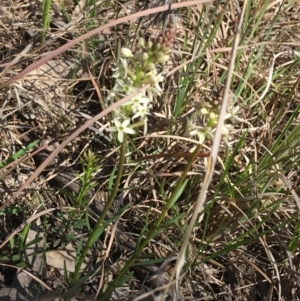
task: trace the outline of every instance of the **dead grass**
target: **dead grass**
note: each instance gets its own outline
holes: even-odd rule
[[[190,241],[184,276],[180,287],[182,300],[300,300],[298,239],[299,235],[299,211],[295,195],[299,193],[299,148],[295,145],[297,134],[292,131],[299,124],[299,119],[290,120],[300,101],[298,44],[300,29],[298,22],[299,6],[296,2],[291,8],[284,11],[276,1],[268,1],[268,8],[254,32],[254,17],[266,5],[267,1],[253,1],[243,33],[242,45],[248,45],[238,55],[231,91],[233,98],[241,107],[239,116],[243,121],[235,122],[229,151],[223,143],[203,214],[199,218]],[[230,56],[230,50],[239,14],[233,0],[229,2],[225,10],[223,4],[214,12],[214,4],[194,6],[188,13],[186,8],[178,13],[177,34],[169,70],[181,64],[186,65],[169,77],[161,99],[157,99],[149,120],[149,133],[158,135],[139,138],[127,148],[125,168],[117,196],[110,211],[110,217],[127,205],[111,228],[102,234],[87,256],[86,278],[79,279],[72,291],[69,285],[71,281],[62,270],[49,265],[39,276],[39,285],[44,291],[39,300],[51,300],[57,297],[91,300],[100,292],[99,299],[130,257],[135,245],[126,246],[119,236],[119,226],[137,245],[153,226],[187,165],[186,153],[194,150],[195,144],[186,139],[165,139],[162,135],[185,136],[185,116],[198,100],[205,97],[209,101],[220,96]],[[2,120],[0,162],[4,162],[33,140],[40,139],[38,149],[48,154],[78,127],[104,109],[104,100],[112,86],[111,67],[120,46],[133,44],[138,32],[146,37],[157,32],[146,17],[137,30],[138,20],[134,20],[93,37],[65,52],[0,91],[1,115]],[[74,252],[80,253],[93,226],[93,218],[88,222],[85,213],[88,207],[76,204],[82,183],[75,178],[86,173],[84,152],[92,149],[97,159],[90,180],[91,187],[86,195],[87,203],[96,202],[93,217],[101,212],[113,188],[116,170],[120,162],[120,148],[103,128],[109,118],[105,116],[71,141],[61,152],[59,158],[48,167],[6,208],[23,210],[1,215],[1,244],[10,238],[2,247],[1,290],[8,296],[7,287],[24,291],[24,278],[16,278],[16,267],[33,267],[27,260],[28,242],[26,238],[29,231],[35,231],[32,240],[37,254],[53,250],[69,250],[70,262],[74,265]],[[46,45],[40,45],[41,6],[40,2],[3,1],[0,10],[2,16],[0,24],[0,84],[4,83],[44,55],[78,36],[107,22],[140,10],[140,4],[133,1],[101,2],[95,10],[92,6],[80,16],[79,7],[72,3],[64,3],[65,13],[57,1],[51,6],[52,22]],[[156,287],[167,284],[168,279],[159,279],[171,274],[189,220],[207,168],[211,142],[207,141],[187,175],[188,182],[172,207],[163,219],[165,223],[136,260],[135,265],[145,266],[145,270],[130,269],[123,284],[113,290],[109,300],[131,300],[148,292],[152,301]],[[32,148],[1,169],[1,203],[5,204],[33,173],[42,159],[37,159]],[[206,53],[194,66],[198,71],[189,83],[184,81],[195,70],[185,61],[202,53]],[[181,115],[174,121],[174,107],[181,91],[184,97]],[[75,20],[66,31],[60,27],[66,13]],[[19,234],[13,231],[32,217],[32,229],[20,228]],[[284,52],[275,62],[273,74],[268,75],[273,55]],[[260,99],[271,75],[272,82],[264,98]],[[65,175],[65,188],[57,179],[57,175]],[[37,215],[39,211],[44,213],[39,221]],[[211,36],[209,26],[217,32]],[[46,295],[51,288],[56,294]],[[249,133],[243,138],[245,128]],[[3,65],[15,60],[12,65]],[[20,296],[16,300],[26,300]]]

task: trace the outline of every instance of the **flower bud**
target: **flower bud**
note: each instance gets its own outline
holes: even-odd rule
[[[158,82],[158,79],[156,75],[152,74],[146,76],[148,79],[150,83],[154,84]]]
[[[139,45],[143,48],[145,48],[145,39],[142,37],[140,37],[139,40]]]
[[[153,43],[149,38],[147,45],[148,49],[151,49],[153,45]]]
[[[214,112],[210,112],[210,119],[215,120],[217,119],[217,116]]]
[[[200,113],[201,111],[202,116],[203,114],[204,116],[208,114],[208,112],[207,108],[201,108]]]
[[[122,53],[124,57],[129,58],[129,57],[133,57],[133,55],[130,49],[126,48],[121,48],[121,53]]]
[[[149,56],[148,53],[144,52],[143,55],[142,60],[143,58],[143,62],[144,61],[148,60]]]
[[[156,75],[152,72],[149,72],[149,73],[145,75],[145,76],[141,82],[144,84],[154,84],[158,83],[158,79]]]
[[[162,46],[162,44],[160,43],[156,43],[155,46],[156,51],[157,50],[161,48]]]
[[[169,55],[164,55],[159,57],[158,57],[157,61],[158,63],[162,63],[162,64],[167,62],[169,59]]]
[[[169,47],[163,46],[161,49],[161,50],[164,54],[168,54],[171,50]]]
[[[155,66],[154,63],[150,63],[146,65],[148,66],[145,67],[146,70],[153,71],[155,70]]]

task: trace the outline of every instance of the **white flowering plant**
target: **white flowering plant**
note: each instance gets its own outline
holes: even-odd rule
[[[138,40],[138,45],[134,51],[127,48],[121,48],[121,55],[118,61],[114,63],[112,70],[115,83],[112,89],[107,96],[106,101],[107,106],[132,93],[141,91],[141,87],[150,84],[150,88],[144,91],[139,93],[128,102],[113,111],[111,121],[111,126],[107,127],[107,131],[116,132],[119,142],[122,143],[126,134],[132,135],[136,133],[136,128],[144,125],[144,136],[147,132],[147,116],[153,104],[153,96],[162,96],[162,88],[161,86],[165,79],[165,73],[162,69],[162,65],[166,63],[169,59],[169,55],[175,34],[175,30],[171,28],[162,33],[157,38],[152,38],[147,41],[141,37]],[[219,112],[219,103],[213,103],[202,100],[197,105],[194,112],[187,121],[186,133],[193,137],[197,137],[199,144],[203,144],[206,139],[212,139],[217,125]],[[235,118],[235,116],[240,107],[229,106],[226,119],[230,119]],[[230,123],[223,126],[223,132],[226,139],[229,138]],[[199,116],[202,121],[199,124]]]
[[[160,72],[162,64],[166,63],[169,59],[169,55],[175,34],[174,29],[167,29],[165,33],[161,34],[156,38],[150,39],[146,42],[144,38],[139,38],[138,47],[133,51],[127,48],[121,48],[121,56],[112,69],[115,80],[115,84],[113,88],[110,92],[106,100],[107,107],[125,96],[139,91],[139,89],[145,85],[150,84],[150,88],[138,94],[124,105],[113,111],[112,121],[113,125],[107,128],[108,131],[117,132],[118,140],[122,143],[124,139],[124,134],[136,134],[135,128],[144,125],[144,136],[147,131],[147,116],[152,105],[154,95],[158,96],[162,96],[162,89],[161,84],[165,79],[165,71]]]
[[[198,102],[194,102],[195,110],[188,119],[187,122],[186,133],[193,137],[196,136],[196,137],[200,144],[204,143],[206,139],[213,139],[219,117],[220,103],[222,99],[222,89],[216,93],[214,93],[213,98],[216,98],[212,101],[207,98],[208,97],[204,97]],[[240,119],[236,115],[239,110],[239,106],[234,106],[230,100],[230,102],[227,108],[227,113],[225,117],[225,122],[223,128],[223,134],[226,141],[230,140],[230,130],[233,126],[231,124],[227,124],[226,121],[232,120],[244,121]],[[201,126],[199,126],[199,119],[201,119]],[[216,95],[219,94],[219,97]]]

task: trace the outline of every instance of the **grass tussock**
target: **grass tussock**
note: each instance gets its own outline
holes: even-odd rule
[[[299,4],[295,1],[198,1],[167,4],[158,15],[155,7],[165,5],[164,1],[45,1],[3,1],[0,8],[0,99],[1,107],[0,190],[1,195],[0,210],[0,297],[17,295],[18,300],[138,300],[300,300],[299,273],[299,130],[299,61]]]

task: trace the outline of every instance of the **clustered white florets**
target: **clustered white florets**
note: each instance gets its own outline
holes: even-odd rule
[[[136,134],[134,128],[144,125],[144,136],[147,131],[147,116],[152,105],[154,95],[161,96],[162,92],[161,84],[165,79],[165,73],[158,70],[159,65],[166,63],[169,59],[169,53],[175,34],[174,30],[170,29],[156,38],[151,39],[147,42],[142,38],[139,39],[139,46],[134,53],[129,48],[121,48],[121,56],[112,69],[115,80],[115,84],[113,88],[106,99],[106,105],[109,105],[128,95],[138,91],[144,85],[151,84],[150,88],[138,94],[124,105],[113,111],[113,115],[112,122],[114,125],[107,128],[108,131],[117,132],[119,142],[124,141],[124,134]]]
[[[213,139],[217,124],[219,116],[220,105],[218,102],[214,103],[207,101],[203,100],[196,104],[196,109],[187,121],[186,133],[193,137],[197,136],[196,137],[200,144],[204,143],[206,139]],[[230,105],[227,109],[227,113],[225,116],[225,120],[235,120],[242,121],[237,117],[237,113],[239,110],[239,106]],[[227,140],[231,139],[229,134],[232,127],[232,124],[224,124],[222,131],[225,139]],[[202,126],[198,126],[200,118]]]
[[[169,29],[163,34],[146,42],[144,38],[139,38],[137,47],[134,52],[127,48],[121,48],[121,56],[112,69],[115,82],[113,89],[110,91],[106,99],[106,105],[108,106],[116,102],[120,99],[137,91],[138,94],[126,103],[113,111],[111,125],[106,131],[116,132],[119,142],[123,142],[125,133],[132,135],[136,133],[135,129],[143,125],[144,127],[144,136],[147,132],[147,117],[153,103],[153,96],[162,96],[162,89],[161,85],[165,79],[165,73],[157,70],[161,70],[161,64],[166,63],[169,59],[169,55],[175,34],[174,29]],[[196,137],[199,143],[203,144],[206,139],[213,139],[219,116],[219,103],[202,100],[198,103],[195,112],[187,119],[186,133],[192,137]],[[236,115],[239,109],[239,106],[229,106],[226,114],[225,119],[239,119]],[[228,140],[231,125],[226,123],[223,127],[223,134]],[[139,93],[141,87],[150,84],[150,88]]]

